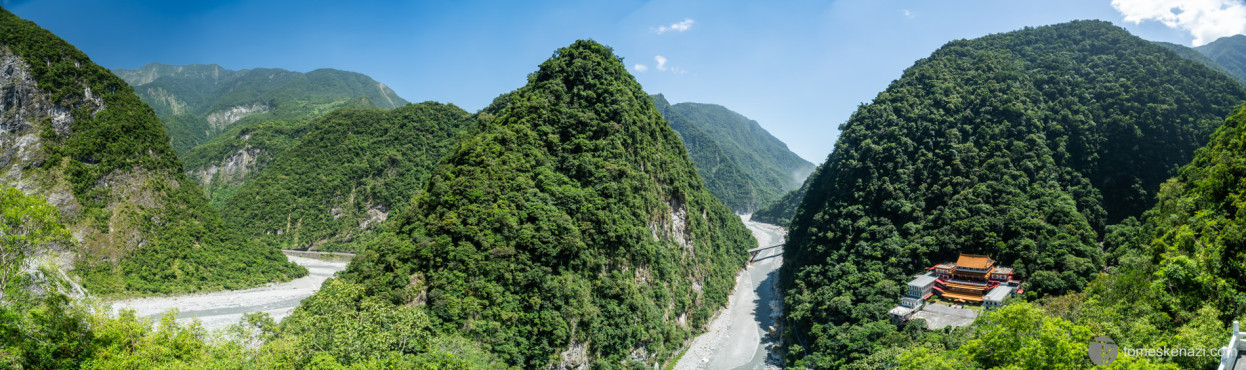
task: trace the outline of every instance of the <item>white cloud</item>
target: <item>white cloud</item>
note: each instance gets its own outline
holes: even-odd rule
[[[654,58],[657,63],[656,68],[660,71],[664,71],[668,68],[665,65],[668,59],[660,55],[656,55]]]
[[[1186,31],[1194,37],[1193,46],[1199,46],[1225,36],[1246,33],[1246,3],[1240,0],[1112,0],[1111,5],[1124,16],[1125,21],[1137,24],[1149,20],[1158,21],[1171,28],[1178,28]]]
[[[913,19],[916,17],[910,10],[906,9],[900,9],[900,13],[907,19]]]
[[[686,18],[683,21],[666,26],[665,25],[657,27],[655,31],[658,35],[669,31],[675,31],[682,32],[690,29],[695,21],[691,19]]]
[[[636,72],[644,72],[648,70],[647,66],[643,64],[635,64],[634,63],[633,68]]]

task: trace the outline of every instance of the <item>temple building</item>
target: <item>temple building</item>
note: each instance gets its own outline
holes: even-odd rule
[[[928,272],[923,275],[917,275],[907,285],[906,295],[900,298],[900,304],[888,312],[892,323],[899,325],[917,318],[925,319],[929,329],[934,330],[950,326],[957,327],[970,325],[977,316],[977,311],[940,304],[927,306],[926,302],[932,295],[937,294],[944,300],[951,302],[980,304],[989,311],[1003,305],[1004,298],[1025,292],[1019,288],[1021,281],[1015,280],[1013,268],[998,266],[997,262],[985,255],[961,254],[955,263],[943,263],[927,268]]]
[[[930,268],[938,279],[934,289],[938,291],[941,297],[950,301],[966,303],[982,303],[990,291],[1002,285],[1012,288],[1017,287],[1020,282],[1013,279],[1013,269],[1009,267],[998,266],[996,261],[985,255],[961,254],[955,263],[942,263]]]

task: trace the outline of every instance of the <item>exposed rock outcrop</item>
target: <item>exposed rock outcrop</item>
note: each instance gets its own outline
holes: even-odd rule
[[[227,109],[214,112],[208,115],[206,119],[214,130],[222,130],[231,124],[253,114],[269,112],[273,108],[267,104],[255,103],[248,106],[244,105],[234,106]]]

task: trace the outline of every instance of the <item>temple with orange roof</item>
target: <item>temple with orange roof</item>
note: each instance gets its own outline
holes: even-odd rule
[[[906,296],[901,298],[901,303],[889,312],[893,323],[904,323],[926,307],[925,300],[937,293],[943,299],[951,302],[981,304],[988,309],[1001,306],[1004,299],[1015,294],[1025,293],[1020,287],[1021,282],[1015,279],[1014,270],[1009,267],[1001,266],[989,256],[972,254],[960,254],[956,262],[943,263],[927,268],[928,272],[917,276],[909,283]]]
[[[935,288],[941,297],[949,301],[962,302],[983,303],[989,292],[1002,286],[1010,288],[1017,288],[1020,282],[1014,279],[1013,268],[1001,266],[987,255],[961,254],[955,263],[942,263],[929,268],[937,278]]]

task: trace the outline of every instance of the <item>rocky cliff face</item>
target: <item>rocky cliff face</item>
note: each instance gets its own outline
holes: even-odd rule
[[[84,53],[39,27],[0,8],[0,186],[12,186],[29,195],[39,196],[60,209],[63,222],[77,240],[77,266],[90,289],[97,293],[127,291],[142,292],[174,292],[247,286],[290,278],[304,272],[274,249],[256,248],[224,227],[197,187],[186,178],[159,120],[125,82],[93,63]]]
[[[207,167],[193,170],[187,173],[202,186],[206,188],[216,185],[238,185],[247,179],[248,175],[258,170],[261,165],[269,160],[266,150],[248,147],[237,151],[220,162]]]
[[[233,123],[253,114],[262,113],[270,111],[271,107],[265,104],[258,103],[254,103],[249,105],[234,106],[227,109],[214,112],[207,116],[207,120],[213,129],[219,131],[224,129]]]
[[[68,136],[73,120],[69,109],[52,103],[48,94],[39,90],[28,65],[6,47],[0,47],[0,184],[14,186],[26,193],[38,193],[46,197],[51,204],[57,206],[66,217],[75,217],[82,210],[66,181],[58,181],[58,176],[38,170],[49,157],[44,148],[44,140],[40,134],[40,126],[56,136]],[[83,232],[75,232],[76,236],[81,239]],[[92,102],[102,109],[104,104]]]

